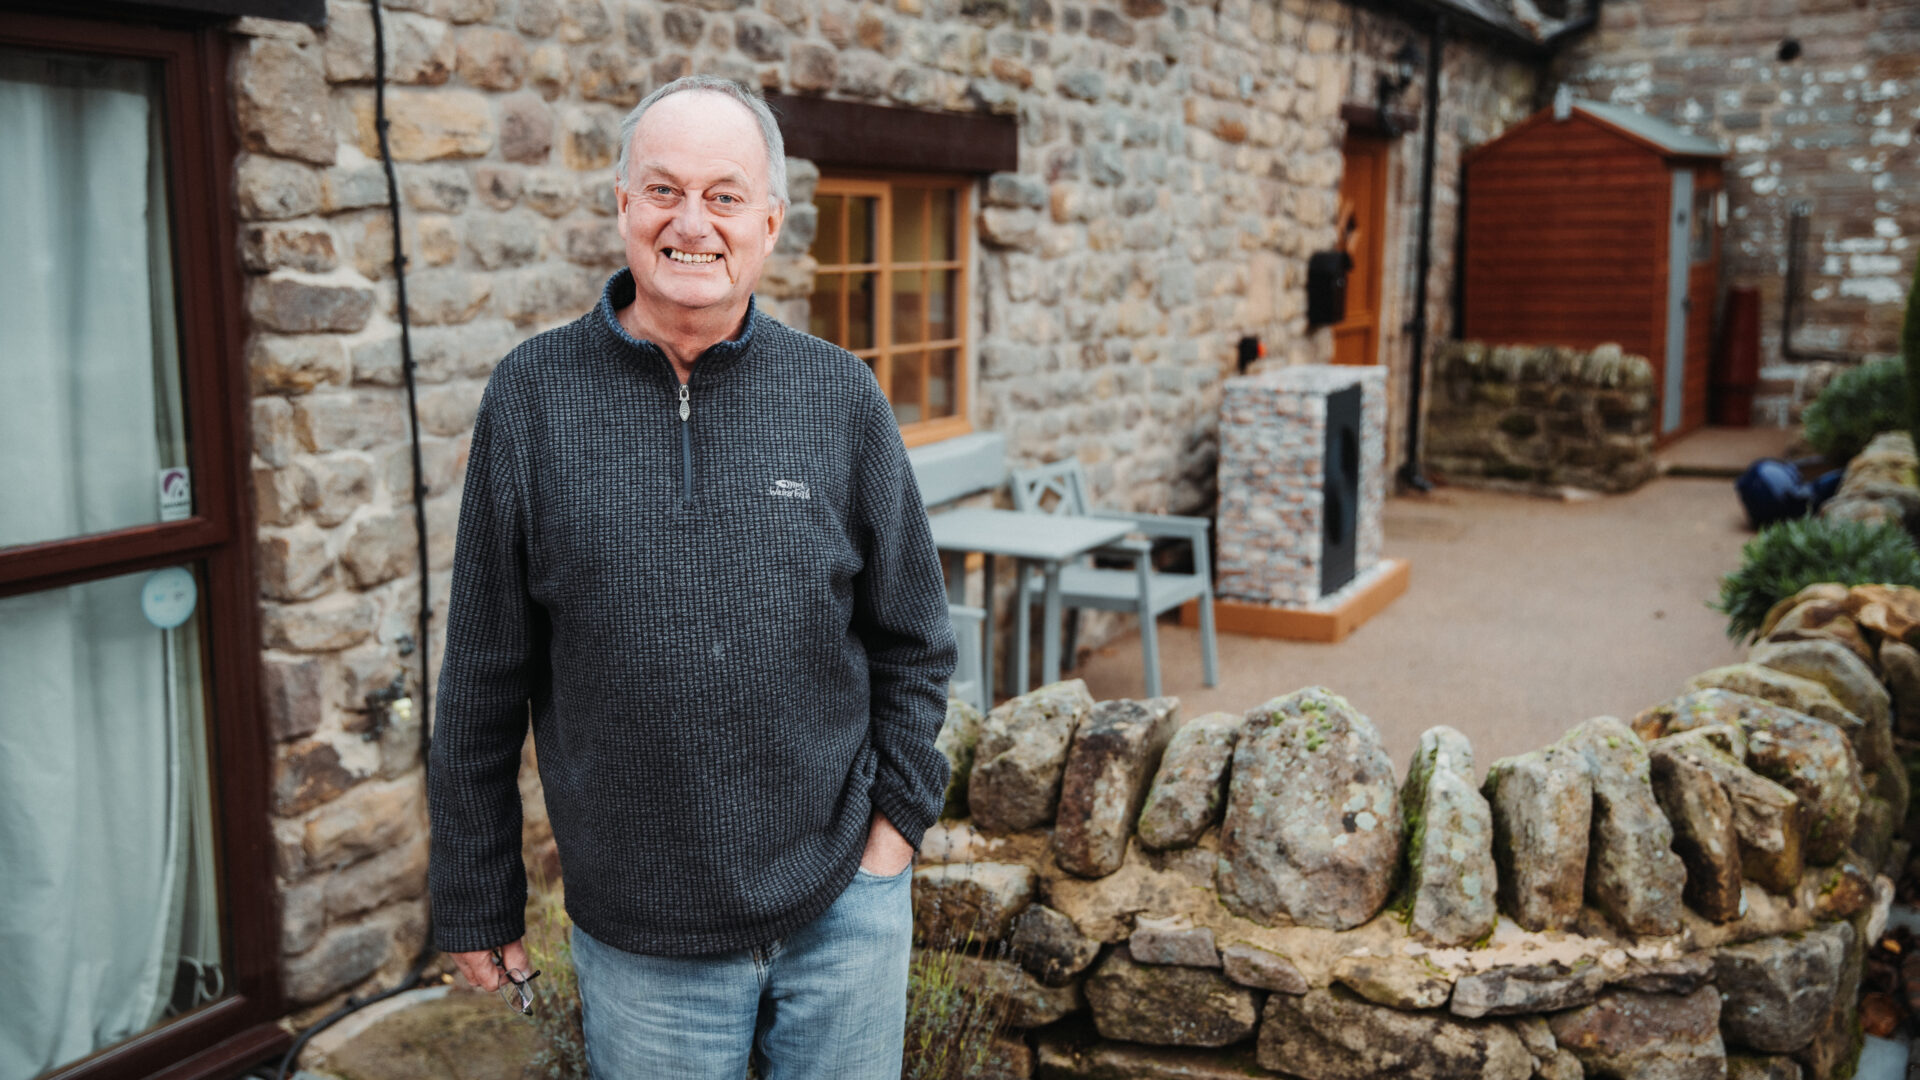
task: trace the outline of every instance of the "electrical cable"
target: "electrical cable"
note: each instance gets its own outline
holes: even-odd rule
[[[392,266],[395,280],[399,341],[410,423],[413,504],[416,520],[416,541],[420,580],[420,599],[417,636],[412,646],[420,655],[419,715],[420,751],[423,780],[430,765],[430,568],[425,501],[426,494],[416,384],[416,368],[411,348],[401,208],[396,173],[389,143],[389,123],[385,110],[386,54],[381,0],[370,2],[373,29],[375,124],[388,195],[392,238]],[[300,1053],[312,1038],[355,1011],[415,988],[434,955],[432,909],[429,901],[424,940],[409,971],[392,987],[368,997],[349,996],[343,1004],[301,1032],[278,1065],[274,1080],[284,1080]]]

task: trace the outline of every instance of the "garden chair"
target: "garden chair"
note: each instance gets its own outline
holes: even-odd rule
[[[983,673],[983,650],[982,639],[986,614],[982,608],[950,603],[949,612],[958,647],[957,664],[949,686],[949,697],[958,699],[972,706],[984,715],[988,710],[988,695]]]
[[[1061,602],[1065,607],[1130,612],[1138,615],[1148,697],[1160,697],[1161,685],[1156,626],[1157,615],[1195,599],[1199,605],[1205,685],[1216,686],[1218,677],[1208,535],[1210,522],[1204,518],[1090,508],[1086,495],[1087,483],[1078,461],[1072,459],[1013,471],[1012,494],[1017,511],[1125,519],[1147,537],[1174,537],[1192,545],[1194,573],[1156,572],[1150,563],[1151,540],[1132,537],[1094,553],[1130,557],[1133,569],[1111,569],[1090,565],[1069,565],[1061,570]],[[1022,576],[1019,584],[1028,602],[1041,598],[1045,583]]]

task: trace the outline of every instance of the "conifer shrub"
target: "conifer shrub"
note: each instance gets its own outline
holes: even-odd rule
[[[1830,461],[1837,463],[1854,457],[1876,434],[1910,428],[1911,418],[1907,366],[1891,359],[1866,363],[1839,374],[1806,409],[1803,418],[1806,440]]]
[[[1765,528],[1743,547],[1741,567],[1723,578],[1716,609],[1729,617],[1728,636],[1738,642],[1757,635],[1770,608],[1809,585],[1828,581],[1845,585],[1884,584],[1920,587],[1920,554],[1903,528],[1897,523],[1874,524],[1809,516],[1780,522]]]

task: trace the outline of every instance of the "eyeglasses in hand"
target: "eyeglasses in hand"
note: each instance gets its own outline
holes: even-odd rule
[[[542,973],[537,970],[527,974],[508,967],[499,948],[494,948],[491,952],[492,963],[501,971],[503,980],[497,988],[497,992],[506,1004],[520,1014],[528,1015],[532,1012],[533,998],[529,984]]]

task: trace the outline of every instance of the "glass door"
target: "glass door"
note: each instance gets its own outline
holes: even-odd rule
[[[213,34],[25,14],[0,29],[0,246],[0,528],[0,944],[17,991],[0,1012],[0,1078],[144,1076],[181,1061],[277,1010],[272,953],[257,946],[272,903],[265,882],[264,749],[250,707],[257,648],[238,482],[246,461],[233,411],[245,401],[224,312],[233,308],[231,232],[219,203],[221,155],[208,123],[225,105],[206,99]]]

